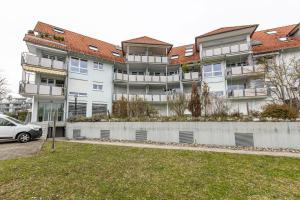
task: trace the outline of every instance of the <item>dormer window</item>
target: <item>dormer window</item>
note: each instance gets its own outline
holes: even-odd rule
[[[281,37],[277,39],[281,40],[280,41],[284,42],[288,41],[288,38],[286,37]]]
[[[171,60],[176,59],[180,58],[179,57],[178,55],[172,55],[171,58]]]
[[[114,51],[113,50],[112,54],[117,57],[120,57],[120,54],[118,52]]]
[[[93,45],[89,45],[89,49],[94,51],[98,51],[98,47],[97,47]]]
[[[265,32],[270,35],[273,35],[277,33],[277,31],[273,30]]]
[[[188,46],[185,50],[185,56],[192,56],[193,54],[193,48],[191,45],[189,48]]]
[[[58,33],[63,34],[64,32],[64,30],[60,28],[56,27],[54,27],[53,30],[54,31]]]

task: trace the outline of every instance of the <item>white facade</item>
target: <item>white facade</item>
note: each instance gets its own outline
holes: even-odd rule
[[[43,45],[38,45],[28,42],[27,43],[29,53],[22,54],[23,77],[20,86],[20,94],[33,98],[32,115],[32,121],[53,121],[53,111],[57,111],[59,121],[63,121],[74,115],[84,115],[88,117],[98,113],[107,114],[112,112],[112,104],[123,97],[127,99],[140,98],[146,101],[158,110],[160,115],[172,115],[167,102],[175,92],[183,92],[188,100],[190,96],[192,83],[195,82],[199,85],[204,82],[208,84],[210,93],[226,98],[230,104],[231,112],[238,112],[246,114],[254,110],[258,110],[271,100],[266,83],[264,70],[255,60],[261,55],[254,55],[252,50],[251,35],[255,29],[249,27],[219,34],[210,35],[196,38],[196,44],[200,57],[194,59],[189,65],[189,72],[182,72],[182,64],[172,64],[170,52],[172,45],[165,43],[137,43],[130,41],[122,42],[122,46],[125,62],[114,62],[95,56],[80,53],[76,53],[66,50],[60,50]],[[294,49],[272,52],[279,59],[283,58],[287,60],[293,58],[300,58],[300,49]],[[184,57],[195,56],[194,45],[185,47]],[[193,67],[201,62],[202,72]],[[122,55],[113,55],[117,57]]]

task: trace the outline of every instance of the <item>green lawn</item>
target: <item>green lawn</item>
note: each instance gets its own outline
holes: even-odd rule
[[[55,153],[50,153],[50,143],[45,144],[41,153],[37,156],[6,161],[0,161],[0,199],[105,199],[300,199],[300,159],[277,157],[243,155],[233,154],[167,150],[133,148],[59,142]]]

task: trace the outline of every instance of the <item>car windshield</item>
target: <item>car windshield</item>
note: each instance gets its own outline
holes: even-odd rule
[[[25,123],[21,121],[14,118],[10,117],[7,116],[6,118],[18,124],[23,124]]]

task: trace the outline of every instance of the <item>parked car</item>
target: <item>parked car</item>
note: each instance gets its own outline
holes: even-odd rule
[[[25,143],[33,139],[40,138],[42,135],[42,130],[41,126],[36,125],[32,124],[25,124],[22,122],[6,115],[0,114],[0,140],[16,140],[22,143]]]

